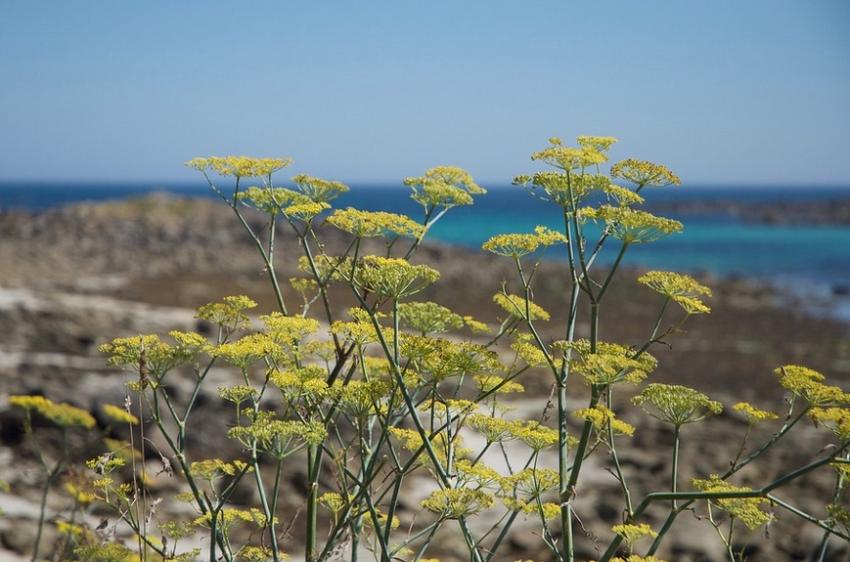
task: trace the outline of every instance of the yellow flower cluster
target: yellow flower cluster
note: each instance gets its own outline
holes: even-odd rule
[[[92,562],[135,562],[139,560],[137,553],[131,549],[121,544],[112,542],[105,542],[94,544],[84,544],[74,549],[74,553],[78,560],[84,560]]]
[[[313,365],[286,371],[273,371],[269,376],[270,382],[280,389],[289,400],[296,400],[304,398],[319,399],[325,398],[330,392],[326,380],[328,375],[326,371],[320,367]]]
[[[286,316],[278,312],[270,313],[272,314],[260,316],[260,320],[264,326],[264,333],[278,344],[291,346],[298,343],[306,337],[318,331],[320,325],[318,321],[314,319],[297,316]]]
[[[816,407],[811,410],[810,416],[815,423],[826,427],[842,442],[847,441],[850,437],[850,410],[839,407],[825,407],[827,408]]]
[[[233,385],[235,386],[219,387],[218,390],[218,394],[222,399],[238,405],[251,399],[259,394],[257,390],[250,386],[244,385]]]
[[[523,333],[517,333],[511,347],[516,353],[518,358],[530,366],[535,367],[543,366],[547,364],[546,356],[540,348],[536,344],[532,342],[532,335]]]
[[[625,206],[644,203],[644,198],[632,190],[616,185],[606,176],[599,174],[582,174],[578,175],[565,172],[549,171],[544,171],[530,175],[518,176],[512,180],[514,184],[528,187],[534,194],[534,190],[541,189],[544,193],[539,197],[549,200],[563,208],[568,212],[574,212],[580,203],[594,193],[602,193],[606,199],[615,201],[618,205]]]
[[[455,519],[475,514],[491,506],[494,501],[493,496],[483,490],[463,488],[441,489],[434,492],[427,498],[421,502],[422,507],[437,514],[446,519]]]
[[[603,153],[608,151],[618,140],[617,138],[608,136],[599,136],[579,135],[576,140],[579,146],[597,151]]]
[[[307,202],[296,203],[283,208],[283,213],[287,218],[305,222],[309,222],[326,210],[331,208],[329,204],[324,202],[320,202],[306,201]]]
[[[254,414],[250,425],[233,427],[228,432],[228,437],[239,441],[250,449],[255,441],[259,448],[268,452],[274,456],[280,458],[290,453],[302,443],[316,445],[324,441],[327,435],[327,431],[323,424],[316,422],[304,422],[292,420],[278,420],[273,413],[260,411]]]
[[[538,497],[544,493],[557,487],[559,483],[559,475],[557,470],[546,468],[536,468],[528,467],[500,479],[500,485],[503,494],[518,495],[526,501],[529,501]]]
[[[463,319],[465,324],[468,329],[474,333],[483,334],[490,333],[490,329],[487,324],[478,320],[471,316],[464,316]]]
[[[413,366],[425,377],[436,382],[442,381],[450,377],[472,375],[477,373],[497,371],[503,368],[496,353],[482,345],[469,342],[456,342],[439,338],[430,338],[407,335],[401,341],[402,353],[409,358]]]
[[[282,212],[286,208],[293,205],[311,202],[309,198],[302,194],[287,188],[250,186],[236,194],[237,201],[247,202],[256,208],[268,214],[275,215]]]
[[[100,352],[109,355],[108,361],[110,365],[128,367],[135,371],[139,369],[143,362],[147,372],[155,377],[160,377],[180,362],[188,358],[187,350],[169,345],[161,340],[157,335],[149,334],[123,338],[117,338],[99,347]]]
[[[384,396],[391,390],[386,381],[378,379],[374,380],[352,380],[345,384],[338,382],[330,389],[331,394],[336,400],[339,408],[343,411],[357,417],[376,413]]]
[[[620,524],[612,527],[613,532],[623,537],[624,541],[630,546],[642,538],[647,537],[657,537],[657,534],[648,524],[643,523],[639,524]]]
[[[474,463],[466,459],[457,459],[454,465],[459,481],[476,483],[480,486],[490,486],[494,484],[499,484],[503,478],[497,471],[480,462]]]
[[[399,317],[401,322],[411,329],[423,335],[438,333],[443,333],[464,327],[464,318],[441,305],[431,302],[411,302],[399,304]]]
[[[222,344],[212,349],[211,354],[241,369],[246,369],[251,365],[266,358],[280,358],[282,351],[278,343],[268,335],[264,333],[258,333],[245,336],[236,341]]]
[[[689,314],[709,313],[711,308],[704,304],[699,297],[712,295],[711,289],[701,284],[691,277],[687,275],[674,272],[662,271],[650,271],[638,277],[637,281],[677,303]]]
[[[250,546],[246,545],[239,549],[237,553],[236,559],[241,562],[267,562],[273,559],[271,548],[260,546]],[[287,560],[291,557],[286,553],[278,552],[278,559],[283,560]]]
[[[547,427],[536,421],[512,420],[481,414],[471,414],[467,419],[467,425],[482,434],[489,443],[502,442],[515,439],[522,441],[535,450],[540,450],[555,445],[558,441],[558,431]]]
[[[833,526],[837,526],[843,530],[846,533],[850,532],[850,511],[843,507],[837,504],[831,504],[826,507],[829,518]]]
[[[240,509],[226,508],[219,512],[216,523],[219,528],[223,530],[229,529],[234,523],[241,522],[252,524],[258,528],[264,528],[267,524],[267,519],[263,512],[257,508],[251,508],[246,510]],[[199,526],[209,527],[211,522],[211,513],[209,512],[200,516],[193,521],[194,525]]]
[[[769,522],[773,517],[761,509],[761,505],[767,502],[762,498],[755,497],[753,498],[733,498],[713,500],[716,504],[727,511],[734,517],[738,519],[751,530],[755,529]],[[692,483],[698,489],[704,492],[742,492],[751,491],[750,488],[737,486],[727,483],[717,475],[711,475],[707,480],[693,479]]]
[[[66,403],[56,403],[42,396],[34,395],[14,395],[9,397],[9,404],[29,411],[34,411],[59,426],[64,427],[82,427],[88,429],[94,428],[96,422],[89,412]]]
[[[358,285],[380,295],[397,299],[412,295],[422,290],[439,279],[440,275],[438,271],[426,265],[414,265],[404,259],[375,256],[364,256],[361,266],[357,270],[356,281]]]
[[[778,419],[778,415],[770,411],[768,411],[757,408],[746,402],[740,402],[732,406],[732,409],[742,414],[750,425],[755,425],[761,422],[774,420]]]
[[[653,163],[648,161],[632,159],[627,159],[616,163],[612,166],[610,172],[612,176],[634,183],[641,187],[646,186],[657,186],[678,185],[682,184],[680,178],[663,165]]]
[[[323,179],[304,174],[300,174],[293,177],[292,180],[296,185],[300,193],[307,197],[312,201],[318,203],[326,203],[336,198],[341,194],[349,191],[349,187],[342,182]]]
[[[473,377],[477,384],[481,392],[489,392],[494,391],[500,394],[506,393],[523,392],[524,388],[521,384],[513,381],[505,381],[505,379],[497,375],[489,373],[478,374]]]
[[[346,503],[341,494],[333,492],[328,492],[323,494],[318,498],[318,502],[334,514],[340,513],[345,507]]]
[[[606,385],[624,382],[636,384],[644,380],[657,367],[657,361],[652,355],[645,353],[633,358],[634,352],[630,349],[615,343],[603,342],[598,342],[595,354],[591,352],[590,340],[580,339],[571,342],[565,341],[557,341],[552,344],[553,349],[559,350],[566,354],[570,352],[573,354],[570,361],[571,369],[585,378],[588,383],[596,385]]]
[[[564,146],[560,138],[554,137],[549,139],[550,146],[532,154],[531,159],[543,161],[552,166],[567,171],[580,170],[606,162],[608,157],[597,148],[598,144],[585,143],[578,147],[572,147]]]
[[[317,283],[323,285],[330,281],[349,281],[351,276],[353,260],[347,257],[331,256],[324,254],[319,254],[312,259],[316,269],[315,273],[318,277]],[[305,255],[298,258],[298,269],[310,275],[314,274],[310,261]]]
[[[65,492],[77,503],[83,505],[87,505],[98,499],[98,497],[96,493],[81,482],[67,481],[64,485]]]
[[[533,234],[501,234],[492,237],[483,244],[482,248],[498,255],[517,258],[532,254],[542,247],[546,247],[566,242],[565,235],[543,226],[537,226]]]
[[[641,393],[633,398],[634,403],[643,407],[650,415],[668,423],[678,426],[699,421],[712,414],[719,414],[722,410],[722,405],[718,402],[711,400],[708,396],[693,389],[683,386],[654,383],[648,385]]]
[[[227,296],[220,302],[209,303],[198,308],[196,314],[196,318],[218,325],[229,327],[233,329],[246,325],[249,319],[245,311],[256,307],[257,303],[248,297],[243,295],[236,296]]]
[[[327,218],[327,222],[339,229],[359,238],[394,236],[416,238],[422,237],[425,232],[425,227],[404,215],[394,213],[378,211],[364,211],[349,207],[347,209],[335,211],[332,215]]]
[[[560,507],[558,503],[519,500],[509,497],[505,497],[501,500],[509,509],[529,515],[533,514],[541,517],[545,520],[557,519],[560,515]]]
[[[498,293],[493,296],[493,301],[511,316],[521,319],[542,320],[546,321],[550,319],[549,313],[538,305],[530,301],[526,301],[524,297],[513,294]]]
[[[684,228],[681,222],[671,219],[655,216],[648,212],[621,206],[603,205],[597,208],[587,207],[582,208],[577,211],[579,217],[583,220],[603,221],[610,235],[626,243],[644,243],[656,241],[668,235],[681,232]]]
[[[439,207],[448,208],[473,204],[473,196],[486,193],[486,190],[479,186],[468,172],[460,168],[452,166],[440,166],[427,170],[423,176],[406,178],[403,182],[412,189],[411,198],[422,205],[427,211]]]
[[[786,365],[776,369],[775,373],[779,376],[780,385],[794,396],[801,398],[814,406],[826,406],[850,403],[850,395],[837,386],[831,386],[823,384],[826,379],[824,375],[812,369],[795,365]]]
[[[632,425],[615,417],[614,412],[605,406],[598,403],[595,407],[581,409],[574,412],[575,417],[591,422],[598,432],[607,431],[608,427],[616,434],[629,436],[633,436],[635,429]]]
[[[123,408],[110,404],[103,404],[101,407],[103,413],[112,420],[121,423],[127,423],[138,426],[139,422],[138,418]]]
[[[222,176],[243,177],[266,177],[292,163],[292,158],[259,158],[244,156],[227,156],[221,157],[214,156],[194,158],[185,164],[189,167],[204,172],[210,171]]]
[[[208,481],[212,481],[225,476],[234,476],[246,468],[246,463],[239,460],[228,462],[216,458],[193,462],[190,466],[190,473],[193,475]]]

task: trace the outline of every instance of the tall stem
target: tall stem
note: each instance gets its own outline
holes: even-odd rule
[[[674,425],[674,441],[673,456],[671,480],[671,491],[675,494],[677,491],[678,471],[679,457],[680,441],[679,437],[680,429],[680,425]],[[675,512],[677,508],[677,502],[675,498],[672,501],[672,508]]]

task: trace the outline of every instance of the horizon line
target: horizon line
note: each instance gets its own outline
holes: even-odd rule
[[[131,186],[136,187],[146,186],[153,190],[162,189],[197,187],[206,185],[203,180],[172,179],[87,179],[71,178],[65,179],[43,178],[0,178],[0,187],[7,187],[11,184],[17,184],[33,186],[44,186],[64,184],[73,184],[78,187],[82,184],[88,184],[92,187],[110,187],[110,184],[120,184],[113,187]],[[737,188],[753,189],[766,188],[782,189],[805,188],[832,189],[850,189],[850,180],[843,183],[835,182],[808,182],[749,180],[723,180],[719,181],[701,180],[692,182],[683,182],[681,186],[673,186],[674,190],[681,187],[726,189]],[[338,180],[352,187],[365,188],[405,187],[401,180]],[[477,180],[480,186],[490,189],[504,189],[515,186],[510,181],[500,180],[493,181]]]

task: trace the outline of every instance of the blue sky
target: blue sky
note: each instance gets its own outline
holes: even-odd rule
[[[637,157],[665,162],[690,183],[752,184],[779,183],[850,184],[850,3],[845,0],[576,1],[374,1],[362,2],[166,1],[124,2],[4,0],[0,16],[0,179],[182,180],[195,178],[181,163],[194,155],[231,153],[293,156],[293,170],[355,182],[395,181],[441,163],[464,166],[485,182],[500,183],[535,168],[528,155],[553,135],[604,134],[621,138],[613,157]]]

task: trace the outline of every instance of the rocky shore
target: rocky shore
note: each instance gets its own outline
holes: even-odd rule
[[[37,214],[0,212],[0,469],[0,478],[11,483],[13,493],[0,495],[0,505],[7,514],[0,520],[0,560],[24,559],[37,500],[37,462],[22,439],[21,417],[6,404],[8,394],[34,393],[92,408],[103,402],[121,403],[124,380],[105,364],[95,348],[105,340],[134,333],[194,328],[193,307],[229,294],[251,294],[268,311],[274,301],[250,241],[225,206],[214,201],[157,195],[124,201],[59,208]],[[771,369],[781,364],[800,363],[825,372],[835,383],[850,389],[850,338],[846,324],[810,315],[806,303],[759,282],[743,279],[704,278],[714,290],[711,316],[693,319],[679,335],[655,350],[660,366],[653,380],[694,386],[729,405],[744,399],[778,411],[783,397]],[[505,262],[479,252],[438,245],[424,245],[417,260],[435,265],[443,274],[437,285],[421,296],[492,323],[499,313],[490,300],[504,279],[513,280],[514,272]],[[603,339],[628,344],[640,342],[651,329],[659,302],[635,282],[636,270],[620,271],[602,314]],[[639,427],[633,442],[625,447],[621,460],[628,477],[642,494],[665,485],[672,433],[622,401],[626,419]],[[576,502],[585,527],[580,536],[582,559],[597,557],[619,515],[615,508],[620,488],[607,470],[605,455],[595,458]],[[744,426],[734,414],[726,414],[684,435],[683,479],[723,471]],[[821,531],[779,513],[768,538],[758,533],[751,540],[748,561],[808,560],[820,539]],[[671,562],[723,560],[723,548],[707,524],[686,513],[677,524],[677,537],[662,554]],[[824,443],[822,432],[807,424],[794,438],[744,475],[741,484],[761,482],[812,457]],[[564,264],[546,263],[539,272],[535,300],[553,313],[552,326],[562,326],[566,297]],[[222,369],[203,396],[204,409],[190,453],[220,439],[217,420],[223,407],[214,390],[234,374]],[[820,514],[831,487],[831,477],[809,478],[783,493],[804,508]],[[529,391],[515,407],[540,410],[550,393],[549,382],[544,373],[530,373],[523,382]],[[511,538],[510,559],[548,559],[528,529],[519,526]],[[293,277],[296,248],[287,232],[281,229],[277,254],[281,278]],[[302,482],[296,474],[282,511],[295,514],[303,500]],[[328,253],[341,252],[346,240],[331,230],[324,233]],[[443,561],[451,560],[458,536],[441,537]],[[160,475],[153,486],[165,494],[175,492],[173,482]],[[400,514],[404,526],[417,510],[413,495]],[[850,550],[836,545],[827,560],[846,560]],[[579,383],[571,390],[579,404],[585,400],[586,390]],[[332,299],[339,310],[351,304],[343,293]],[[649,522],[659,525],[663,510],[652,511]],[[579,333],[587,333],[587,318],[579,318]],[[297,560],[297,537],[288,548]],[[554,327],[545,337],[562,337]]]
[[[648,203],[648,208],[661,213],[671,213],[694,216],[705,215],[730,217],[752,223],[776,225],[850,225],[850,197],[836,197],[820,200],[802,200],[762,202],[743,201],[731,198],[661,202]]]

